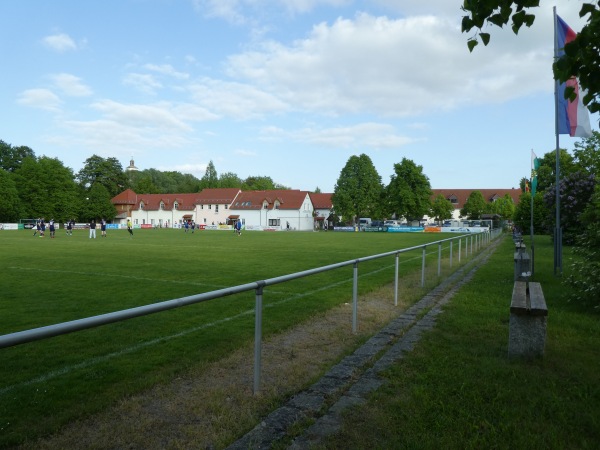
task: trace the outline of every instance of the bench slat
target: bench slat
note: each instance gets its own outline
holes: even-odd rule
[[[529,285],[530,300],[531,308],[531,314],[541,316],[548,316],[548,311],[543,292],[540,283],[531,282]]]
[[[528,308],[527,309],[526,288],[526,283],[521,281],[516,281],[514,284],[510,310],[513,313],[519,314],[523,314],[527,312]]]

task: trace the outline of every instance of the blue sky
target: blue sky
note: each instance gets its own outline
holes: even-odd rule
[[[0,1],[2,72],[0,138],[13,146],[28,145],[40,156],[56,157],[77,173],[89,156],[116,157],[125,168],[132,157],[139,169],[175,170],[201,177],[211,159],[218,173],[233,172],[242,178],[260,174],[292,188],[330,192],[349,157],[364,153],[370,156],[385,185],[389,182],[395,164],[407,157],[422,166],[433,188],[517,188],[520,179],[529,174],[531,149],[539,156],[555,149],[553,81],[551,71],[553,48],[552,6],[576,32],[584,24],[578,16],[581,0],[541,1],[534,26],[515,35],[508,29],[492,29],[492,43],[469,54],[466,44],[468,36],[460,32],[461,0],[52,0]],[[571,150],[577,139],[561,134],[560,146]],[[598,130],[598,116],[591,116],[593,130]]]

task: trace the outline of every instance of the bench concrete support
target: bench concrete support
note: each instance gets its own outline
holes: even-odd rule
[[[545,345],[548,311],[540,284],[532,282],[516,281],[514,285],[510,310],[509,331],[509,347],[508,352],[509,358],[516,357],[543,357]]]

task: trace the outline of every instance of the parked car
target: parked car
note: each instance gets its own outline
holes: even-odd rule
[[[387,220],[384,222],[384,226],[400,226],[400,222],[396,220]]]
[[[380,220],[375,220],[371,222],[371,227],[382,227],[384,226],[384,222]]]

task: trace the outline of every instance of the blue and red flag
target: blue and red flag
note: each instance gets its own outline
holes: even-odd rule
[[[589,117],[589,113],[587,108],[582,101],[578,80],[574,76],[565,83],[559,85],[557,94],[558,116],[558,134],[568,134],[573,137],[592,137],[592,132]],[[565,45],[575,39],[576,33],[558,16],[556,16],[557,50],[556,58],[561,58],[564,54],[564,49]],[[566,86],[573,87],[576,95],[575,100],[570,101],[564,97]]]

